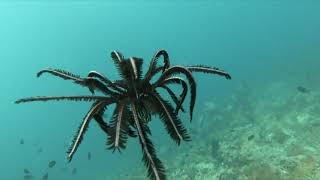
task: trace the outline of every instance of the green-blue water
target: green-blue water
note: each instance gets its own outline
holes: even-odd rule
[[[43,68],[50,67],[63,69],[85,77],[91,69],[100,72],[112,79],[119,78],[110,56],[111,51],[118,50],[127,57],[136,56],[144,59],[144,71],[148,67],[150,59],[158,49],[164,49],[168,51],[172,64],[190,65],[203,64],[218,67],[230,73],[233,79],[229,81],[221,77],[202,74],[196,74],[198,92],[194,121],[190,124],[186,116],[182,116],[184,124],[191,128],[197,124],[197,120],[203,109],[203,102],[211,98],[217,105],[225,103],[226,98],[236,93],[235,89],[244,82],[249,85],[252,91],[263,88],[266,84],[274,82],[286,82],[294,91],[297,86],[303,86],[319,92],[320,76],[320,1],[265,1],[213,0],[211,1],[177,1],[173,2],[139,1],[93,1],[46,2],[42,1],[22,2],[0,1],[0,71],[1,75],[0,126],[0,179],[13,180],[23,179],[23,168],[30,170],[36,179],[41,179],[42,175],[49,171],[49,179],[78,179],[118,179],[118,174],[132,174],[133,169],[145,166],[141,161],[141,149],[136,139],[129,139],[128,148],[120,154],[106,149],[106,138],[95,122],[91,124],[80,147],[71,163],[67,163],[66,151],[83,117],[90,107],[90,103],[82,102],[60,102],[32,103],[17,105],[13,103],[18,98],[42,95],[90,95],[89,91],[70,82],[48,75],[38,79],[35,74]],[[165,131],[162,123],[152,122],[152,139],[158,149],[172,143]],[[171,152],[178,156],[186,149],[177,147]],[[56,167],[48,169],[49,160],[57,160]],[[78,172],[72,176],[71,171],[75,166]],[[92,155],[92,160],[86,159],[89,151]],[[182,142],[183,147],[187,149],[190,144]],[[106,113],[105,118],[110,118],[111,110]],[[22,137],[25,144],[19,144]],[[252,103],[260,100],[255,98]],[[164,163],[166,168],[171,165]],[[266,104],[273,102],[265,100]],[[209,135],[203,133],[203,138]],[[44,149],[39,154],[39,148]],[[159,158],[166,162],[165,158]],[[192,145],[197,145],[197,141]]]

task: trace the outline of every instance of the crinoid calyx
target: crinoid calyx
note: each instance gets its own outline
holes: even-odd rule
[[[135,57],[125,58],[120,52],[114,51],[111,53],[111,57],[115,64],[120,75],[121,79],[112,81],[103,75],[95,71],[90,71],[86,77],[82,77],[63,70],[47,68],[37,74],[38,78],[44,74],[50,74],[61,78],[65,80],[70,80],[89,89],[92,95],[65,96],[40,96],[20,99],[16,101],[17,104],[22,103],[36,101],[67,100],[65,101],[88,101],[93,102],[91,107],[85,116],[74,138],[68,153],[68,157],[70,161],[78,148],[91,121],[95,120],[101,128],[108,136],[107,143],[110,149],[119,150],[125,149],[128,137],[138,137],[142,149],[143,157],[143,161],[148,171],[148,177],[152,180],[162,180],[166,179],[165,170],[161,161],[157,158],[156,151],[150,138],[151,132],[147,124],[151,120],[152,116],[157,115],[164,125],[167,132],[174,141],[179,145],[181,141],[189,141],[190,137],[183,125],[178,115],[179,111],[184,112],[183,104],[189,91],[190,93],[190,103],[189,108],[190,120],[192,119],[194,106],[196,101],[196,82],[193,76],[193,72],[200,72],[219,75],[231,80],[230,74],[216,68],[201,65],[185,66],[177,65],[171,66],[168,54],[165,50],[159,50],[152,59],[145,75],[142,74],[143,59]],[[103,115],[110,104],[116,104],[110,122],[104,122]],[[178,96],[168,85],[178,85],[182,91]],[[162,96],[159,92],[160,87],[168,93],[169,100]],[[95,95],[96,90],[104,95],[99,96]],[[159,67],[158,62],[160,58],[164,60]],[[150,81],[158,73],[157,80]],[[182,74],[185,78],[180,77]]]

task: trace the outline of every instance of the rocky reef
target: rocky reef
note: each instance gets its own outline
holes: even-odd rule
[[[168,179],[187,180],[316,180],[320,178],[320,91],[314,89],[307,93],[299,92],[294,85],[282,82],[275,82],[253,90],[249,86],[243,84],[222,104],[216,105],[214,100],[202,103],[202,111],[198,111],[197,116],[192,124],[190,129],[193,141],[178,148],[176,154],[172,156],[172,150],[169,148],[160,152],[160,155],[166,157],[166,164],[168,164]],[[138,176],[133,173],[132,176]]]

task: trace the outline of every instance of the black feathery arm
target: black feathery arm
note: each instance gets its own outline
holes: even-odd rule
[[[120,52],[114,51],[112,52],[111,53],[111,58],[112,58],[121,77],[124,81],[126,86],[126,88],[129,92],[130,87],[134,88],[130,90],[136,91],[135,86],[133,81],[138,77],[138,72],[137,65],[139,62],[133,58],[128,59],[124,59],[124,57]],[[141,65],[142,65],[142,61],[140,64]]]
[[[141,58],[136,57],[132,57],[129,59],[135,63],[137,75],[135,79],[141,80],[142,79],[143,67],[142,69],[143,63],[143,59]]]
[[[112,82],[114,83],[114,84],[124,89],[128,89],[127,85],[125,80],[116,80]]]
[[[128,73],[127,71],[126,64],[127,64],[125,59],[124,58],[124,57],[120,52],[116,51],[112,51],[111,53],[111,57],[120,75],[122,79],[126,79],[127,81],[128,77]]]
[[[138,79],[139,75],[139,71],[142,69],[138,68],[142,65],[142,63],[141,59],[134,58],[124,59],[122,55],[118,52],[117,51],[113,51],[111,54],[111,56],[115,64],[122,79],[123,79],[126,86],[127,91],[132,91],[136,96],[138,98],[135,82]]]
[[[166,178],[165,171],[164,167],[162,163],[157,157],[155,149],[152,142],[151,141],[148,136],[147,132],[150,131],[148,127],[138,117],[136,106],[133,102],[131,105],[131,107],[134,119],[134,124],[137,131],[141,146],[143,154],[143,161],[148,171],[148,176],[150,180],[165,180]]]
[[[126,92],[122,89],[121,89],[113,82],[106,77],[99,73],[95,71],[90,71],[88,75],[88,77],[93,77],[97,78],[103,82],[104,82],[107,87],[110,87],[117,91],[119,92],[117,93],[124,93]]]
[[[82,79],[79,75],[76,75],[72,73],[68,72],[64,70],[59,69],[47,68],[42,70],[37,73],[37,77],[39,77],[45,73],[48,73],[61,78],[67,80],[71,80],[78,81]]]
[[[110,134],[110,127],[103,119],[103,115],[107,106],[104,107],[106,108],[101,108],[101,109],[98,113],[94,115],[94,118],[98,124],[101,129],[108,135]],[[132,137],[134,138],[138,136],[136,135],[134,130],[130,129],[130,127],[128,127],[128,136]]]
[[[127,78],[125,79],[127,79],[127,83],[130,84],[131,89],[135,95],[138,100],[138,94],[137,90],[136,83],[135,83],[138,77],[138,72],[136,63],[137,63],[133,58],[129,58],[129,60],[125,61],[126,67],[128,69],[126,74]]]
[[[161,86],[166,86],[168,84],[180,84],[182,86],[183,90],[180,95],[180,100],[178,101],[179,103],[177,105],[175,112],[177,112],[181,109],[184,113],[184,110],[182,106],[183,103],[186,97],[188,90],[188,86],[185,80],[179,77],[170,77],[166,79],[159,84]]]
[[[138,102],[136,104],[137,111],[139,118],[140,119],[144,121],[146,123],[150,122],[151,120],[152,115],[151,114],[149,107],[143,102],[144,97],[140,98]],[[151,136],[151,132],[152,131],[148,132]]]
[[[86,78],[85,78],[79,81],[76,81],[76,83],[86,87],[90,87],[90,88],[99,90],[101,92],[106,95],[110,95],[112,97],[117,97],[119,94],[111,90],[104,84],[98,80],[94,78],[90,77]]]
[[[94,84],[96,83],[86,84],[84,83],[85,79],[82,78],[78,75],[73,74],[73,73],[68,72],[64,70],[48,68],[47,69],[41,70],[41,71],[37,73],[37,77],[39,77],[45,73],[48,73],[61,78],[65,80],[72,80],[76,83],[81,85],[84,86],[88,87],[91,93],[94,94],[94,86],[91,85],[93,85],[98,86]]]
[[[109,132],[109,128],[110,128],[108,124],[104,121],[102,115],[96,114],[93,116],[95,120],[98,124],[102,131],[103,130],[108,136]]]
[[[156,52],[150,63],[149,68],[144,78],[144,82],[149,82],[154,75],[160,71],[164,71],[170,67],[170,62],[168,53],[164,50],[160,50]],[[162,67],[157,67],[157,63],[158,59],[162,56],[163,58],[164,63]]]
[[[190,97],[191,95],[190,104],[190,121],[192,120],[193,114],[193,110],[195,105],[196,99],[196,82],[191,72],[186,68],[182,66],[173,66],[165,71],[160,77],[153,85],[154,88],[158,87],[164,80],[173,76],[177,74],[184,74],[186,77],[188,81],[190,88]]]
[[[222,76],[223,76],[227,79],[231,79],[231,75],[226,72],[215,67],[206,66],[202,65],[194,65],[192,66],[184,66],[192,72],[200,72],[212,74],[216,74]]]
[[[187,131],[183,126],[181,121],[178,116],[173,107],[169,102],[162,99],[160,95],[156,92],[152,92],[150,95],[152,96],[153,100],[152,100],[154,104],[157,104],[159,108],[158,111],[161,120],[164,124],[168,133],[175,142],[179,145],[181,141],[181,140],[188,141],[190,140],[190,136],[188,135]]]
[[[104,105],[94,116],[95,121],[97,122],[99,126],[102,130],[103,131],[108,135],[109,131],[109,125],[104,121],[103,116],[107,108],[107,106],[115,102],[112,102],[112,103]]]
[[[129,120],[131,114],[129,113],[127,105],[123,102],[119,101],[121,102],[118,102],[115,109],[114,110],[112,118],[110,124],[109,135],[107,143],[109,145],[109,149],[113,149],[114,152],[116,149],[120,152],[121,149],[125,149],[128,136]]]
[[[162,66],[163,70],[163,71],[169,68],[170,67],[170,63],[169,56],[167,52],[168,51],[166,51],[162,49],[158,51],[157,50],[156,55],[155,53],[153,60],[154,58],[157,62],[157,59],[161,56],[163,57],[164,65]]]
[[[133,137],[131,138],[136,138],[137,136],[136,132],[130,128],[130,127],[129,125],[128,132],[128,136]]]
[[[158,86],[166,90],[175,104],[176,104],[176,108],[175,112],[178,113],[178,111],[180,108],[182,112],[185,112],[184,108],[183,108],[180,103],[180,101],[176,95],[168,86],[164,85],[162,85]],[[181,107],[179,107],[179,103],[180,105],[181,106]]]
[[[136,131],[134,130],[135,128],[135,126],[133,118],[132,112],[129,108],[129,114],[130,112],[131,116],[128,120],[129,124],[128,132],[128,136],[132,137],[133,138],[137,137]]]
[[[124,58],[124,56],[118,51],[112,51],[111,53],[111,57],[114,62],[116,66],[118,66]]]
[[[83,140],[84,135],[89,125],[90,121],[99,110],[107,103],[103,101],[98,101],[100,102],[96,102],[94,105],[86,115],[83,120],[83,121],[80,126],[72,142],[72,144],[67,153],[68,153],[68,160],[71,161],[82,140]]]
[[[39,96],[35,97],[32,97],[19,99],[14,102],[17,104],[29,102],[38,101],[51,101],[53,100],[58,101],[62,100],[75,101],[111,101],[111,99],[110,97],[100,96]]]
[[[128,65],[130,67],[131,77],[133,80],[137,80],[138,78],[138,68],[136,59],[132,57],[130,57],[128,61],[129,62]]]

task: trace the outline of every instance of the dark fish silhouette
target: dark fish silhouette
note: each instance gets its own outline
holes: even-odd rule
[[[20,144],[24,144],[24,139],[21,138],[20,140]]]
[[[77,173],[77,169],[75,168],[73,168],[72,172],[72,176],[73,175]]]
[[[30,171],[29,170],[25,168],[24,171],[25,174],[30,174]]]
[[[28,175],[24,175],[24,180],[33,180],[33,176],[30,174],[26,174]]]
[[[48,163],[48,167],[51,168],[55,166],[56,165],[56,161],[52,160],[54,161],[51,161]]]
[[[304,87],[300,86],[298,86],[297,89],[300,93],[310,93],[310,90]]]
[[[48,173],[46,173],[42,178],[42,180],[48,180]]]
[[[248,136],[248,141],[250,141],[254,139],[255,135],[252,135]]]
[[[91,154],[92,153],[88,152],[88,160],[91,160]]]

